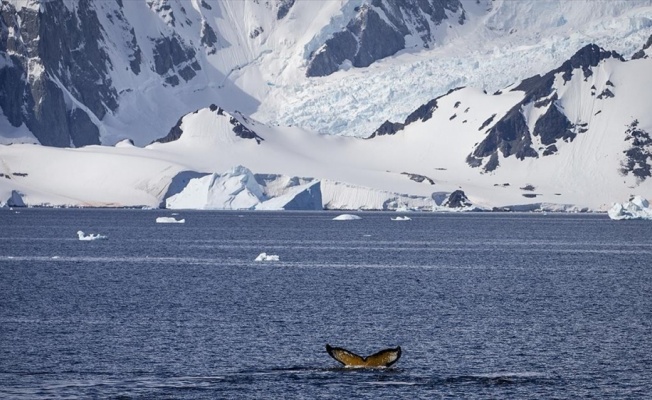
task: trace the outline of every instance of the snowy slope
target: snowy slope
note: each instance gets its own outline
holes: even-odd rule
[[[4,179],[0,181],[0,198],[8,199],[18,193],[25,204],[80,205],[167,205],[172,208],[283,209],[310,183],[318,183],[323,208],[340,209],[401,209],[438,210],[450,194],[461,188],[474,205],[488,209],[596,210],[606,211],[614,201],[636,194],[652,193],[652,179],[649,173],[652,162],[652,121],[647,110],[652,101],[651,57],[627,61],[596,46],[588,46],[557,68],[544,75],[532,77],[492,94],[473,88],[462,88],[438,97],[415,110],[404,122],[388,123],[393,129],[380,130],[370,139],[317,134],[297,128],[269,126],[237,113],[231,114],[216,106],[198,110],[182,117],[164,140],[141,148],[122,142],[116,147],[91,146],[79,149],[55,149],[29,145],[0,146]],[[548,136],[546,123],[554,125],[565,120],[570,124],[557,136]],[[518,131],[496,130],[514,119],[522,120]],[[53,160],[53,165],[40,165],[35,159]],[[495,134],[494,148],[484,145]],[[510,150],[516,147],[529,150],[521,154]],[[477,154],[479,148],[494,152]]]

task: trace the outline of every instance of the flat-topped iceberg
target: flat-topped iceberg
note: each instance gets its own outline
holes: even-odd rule
[[[411,220],[411,218],[406,216],[398,216],[390,219],[393,221],[407,221]]]
[[[156,219],[156,223],[185,223],[185,219],[181,219],[177,220],[176,218],[172,217],[157,217]]]
[[[641,219],[647,219],[652,220],[652,210],[648,201],[640,196],[633,196],[630,200],[624,203],[616,203],[608,210],[608,214],[611,219],[616,220]]]

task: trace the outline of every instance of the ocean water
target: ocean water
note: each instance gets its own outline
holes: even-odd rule
[[[605,215],[451,214],[413,213],[411,221],[392,221],[393,213],[360,213],[359,221],[332,221],[337,212],[179,212],[186,224],[156,224],[155,218],[172,214],[164,210],[118,210],[4,209],[0,211],[0,397],[15,399],[46,398],[329,398],[482,399],[605,398],[640,399],[652,397],[652,224],[648,221],[610,221]],[[375,370],[345,370],[324,351],[326,342],[365,355],[387,347],[402,346],[403,356],[392,368]],[[78,241],[76,231],[108,235],[108,240]],[[260,252],[279,256],[280,262],[254,262]]]

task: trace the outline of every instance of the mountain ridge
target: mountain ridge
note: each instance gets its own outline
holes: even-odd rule
[[[271,187],[282,187],[286,178],[318,183],[323,208],[364,209],[440,209],[447,199],[466,199],[452,202],[483,209],[607,210],[612,202],[651,190],[652,150],[652,121],[647,110],[651,104],[650,49],[652,1],[602,3],[589,10],[587,2],[558,3],[559,10],[550,10],[551,2],[479,2],[460,0],[460,8],[443,12],[448,18],[421,31],[427,39],[404,36],[412,46],[358,68],[346,57],[332,74],[307,78],[311,55],[364,13],[376,13],[386,26],[399,26],[386,17],[393,2],[352,0],[320,3],[320,13],[308,20],[311,5],[304,1],[220,2],[166,0],[92,3],[85,0],[70,0],[56,3],[16,0],[2,3],[0,82],[0,131],[8,145],[0,145],[0,204],[98,206],[164,206],[169,197],[182,193],[191,181],[209,175],[218,177],[238,166],[271,181]],[[280,190],[270,198],[257,198],[268,207],[316,203],[313,191],[304,192],[306,201]],[[27,122],[45,132],[51,127],[57,144],[75,149],[22,145],[17,142],[35,142]],[[51,30],[54,21],[71,23],[72,41],[63,42],[61,32],[30,42],[30,35]],[[521,30],[529,25],[547,29],[553,36],[532,44],[538,33]],[[87,48],[81,37],[93,39],[89,60],[75,62]],[[228,198],[211,179],[204,189],[220,198]],[[97,20],[102,30],[80,24],[80,16],[91,22]],[[42,60],[38,46],[47,47],[51,55]],[[514,54],[526,57],[521,63],[510,60]],[[545,10],[550,13],[536,19],[533,13]],[[599,42],[581,43],[593,34]],[[611,14],[619,24],[605,24]],[[566,29],[578,31],[565,37]]]

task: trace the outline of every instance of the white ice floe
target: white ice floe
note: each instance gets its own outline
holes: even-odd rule
[[[608,211],[609,217],[614,220],[635,219],[648,219],[652,220],[652,210],[648,201],[640,196],[635,196],[625,203],[615,203]]]
[[[89,241],[103,239],[107,239],[107,236],[99,234],[91,234],[93,233],[86,235],[83,231],[79,230],[81,231],[77,231],[77,233],[79,240],[84,241]]]
[[[185,219],[180,219],[178,220],[173,217],[157,217],[156,219],[156,223],[185,223]]]
[[[390,219],[393,221],[407,221],[411,220],[411,218],[406,216],[398,216]]]
[[[261,253],[256,257],[255,261],[279,261],[279,256],[277,255],[268,255],[267,253],[263,252],[264,253]]]
[[[333,218],[333,220],[340,221],[358,220],[362,219],[362,218],[356,215],[350,214],[342,214]]]

